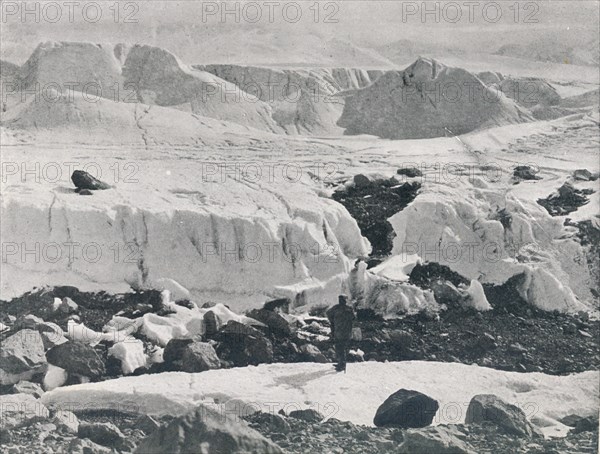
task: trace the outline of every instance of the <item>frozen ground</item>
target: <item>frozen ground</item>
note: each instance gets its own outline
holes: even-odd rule
[[[396,233],[394,254],[404,250],[447,265],[470,278],[497,284],[524,270],[532,276],[532,288],[542,288],[538,298],[532,294],[528,301],[548,309],[575,310],[592,306],[590,275],[572,229],[563,227],[564,217],[552,218],[535,200],[553,193],[580,167],[597,173],[598,116],[580,114],[558,120],[500,127],[457,137],[398,141],[376,140],[368,136],[327,138],[284,138],[246,128],[229,135],[229,123],[201,119],[193,134],[209,133],[215,139],[202,145],[194,137],[168,133],[169,126],[151,120],[141,132],[135,127],[139,140],[120,141],[119,131],[82,130],[73,144],[75,128],[24,131],[3,129],[2,227],[3,250],[2,299],[7,299],[41,285],[72,285],[91,290],[125,291],[131,287],[151,287],[160,278],[175,279],[201,301],[222,300],[237,310],[258,304],[269,297],[305,292],[311,303],[326,303],[343,289],[353,258],[367,255],[370,247],[346,209],[329,198],[332,188],[361,172],[392,176],[398,168],[417,166],[424,172],[422,192],[408,208],[390,219]],[[76,194],[69,179],[72,169],[84,167],[115,187],[87,197]],[[515,165],[532,165],[543,179],[513,185],[512,174]],[[573,220],[594,219],[599,201],[597,192],[590,196],[590,203],[569,216]],[[506,232],[494,217],[503,208],[513,216],[513,225]],[[487,256],[490,242],[499,245],[500,255]],[[596,188],[596,183],[576,183],[577,188]],[[181,127],[175,115],[174,130]],[[145,140],[153,134],[158,140]]]
[[[454,424],[464,422],[468,403],[475,394],[492,393],[523,409],[529,419],[548,436],[562,436],[568,429],[557,420],[570,414],[591,415],[598,410],[598,372],[589,372],[560,377],[536,373],[522,374],[454,363],[409,361],[398,363],[371,362],[350,364],[346,374],[337,374],[329,364],[273,364],[204,372],[199,374],[171,373],[122,378],[103,382],[63,387],[47,393],[43,397],[43,403],[48,406],[94,409],[119,409],[151,414],[179,414],[200,403],[214,405],[217,409],[240,415],[252,409],[276,412],[283,408],[286,412],[302,408],[315,408],[327,416],[371,426],[377,408],[391,394],[401,388],[413,389],[424,393],[439,401],[440,407],[433,424]]]

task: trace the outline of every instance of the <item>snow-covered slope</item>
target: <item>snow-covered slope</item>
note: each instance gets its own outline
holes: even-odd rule
[[[157,47],[137,45],[130,49],[123,70],[125,87],[135,87],[139,100],[145,103],[171,107],[179,107],[197,114],[223,120],[232,121],[243,125],[274,132],[281,131],[273,120],[271,109],[268,105],[239,87],[209,73],[191,68],[180,61],[177,57],[166,50]]]
[[[197,69],[211,73],[235,85],[241,90],[251,93],[271,106],[273,119],[287,134],[304,134],[339,135],[342,131],[336,124],[341,114],[344,102],[343,91],[358,89],[370,85],[383,71],[342,68],[328,69],[323,68],[309,69],[276,69],[263,67],[228,65],[196,66]]]
[[[129,145],[147,147],[166,145],[198,146],[210,144],[225,143],[233,138],[237,144],[274,140],[271,134],[250,128],[231,122],[225,122],[179,110],[133,102],[117,101],[105,98],[90,98],[79,92],[63,93],[47,89],[44,97],[29,96],[25,101],[11,106],[3,116],[2,121],[4,136],[3,145],[26,141],[36,141],[48,143],[103,145]]]
[[[454,363],[407,361],[399,363],[366,362],[349,364],[346,374],[336,373],[330,365],[312,363],[263,365],[191,374],[179,372],[121,378],[104,382],[62,387],[43,395],[42,401],[45,405],[64,409],[112,409],[117,408],[149,414],[180,414],[201,403],[232,414],[241,415],[258,410],[275,413],[282,409],[287,412],[302,408],[314,408],[325,415],[358,424],[371,425],[377,408],[389,395],[402,388],[420,391],[439,401],[440,407],[434,419],[434,424],[455,424],[464,422],[470,398],[478,394],[493,394],[521,408],[532,423],[536,425],[548,436],[564,436],[568,429],[557,420],[571,414],[585,416],[594,415],[600,402],[598,386],[599,372],[593,371],[567,376],[552,376],[539,373],[516,373]]]
[[[355,92],[353,96],[347,97],[342,116],[337,123],[345,129],[345,134],[372,134],[383,138],[398,139],[427,138],[462,134],[478,129],[533,120],[528,113],[502,94],[489,89],[474,75],[463,69],[447,67],[434,60],[421,58],[402,72],[394,71],[387,72],[371,85]]]

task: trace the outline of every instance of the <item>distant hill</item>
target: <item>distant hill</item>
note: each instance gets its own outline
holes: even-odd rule
[[[593,40],[580,44],[571,44],[552,38],[543,38],[527,44],[508,44],[501,46],[495,54],[500,55],[536,61],[558,63],[571,65],[598,66],[600,63],[600,48],[598,39]]]

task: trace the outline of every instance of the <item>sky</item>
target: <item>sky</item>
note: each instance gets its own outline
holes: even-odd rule
[[[361,47],[375,47],[403,39],[454,47],[464,50],[493,52],[503,44],[532,42],[546,35],[574,45],[599,38],[599,1],[504,0],[496,1],[371,1],[258,1],[126,1],[79,1],[77,6],[69,6],[67,1],[41,2],[2,1],[0,53],[2,57],[21,64],[41,41],[60,40],[164,44],[173,46],[200,45],[205,41],[219,39],[233,48],[246,46],[244,35],[248,29],[263,35],[266,43],[273,46],[291,45],[296,47],[298,40],[318,37],[346,39]]]

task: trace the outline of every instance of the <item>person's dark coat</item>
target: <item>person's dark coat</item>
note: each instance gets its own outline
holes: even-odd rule
[[[351,307],[341,304],[337,304],[328,310],[326,314],[331,324],[332,336],[335,341],[350,341],[352,334],[353,322],[355,318],[355,314]]]

